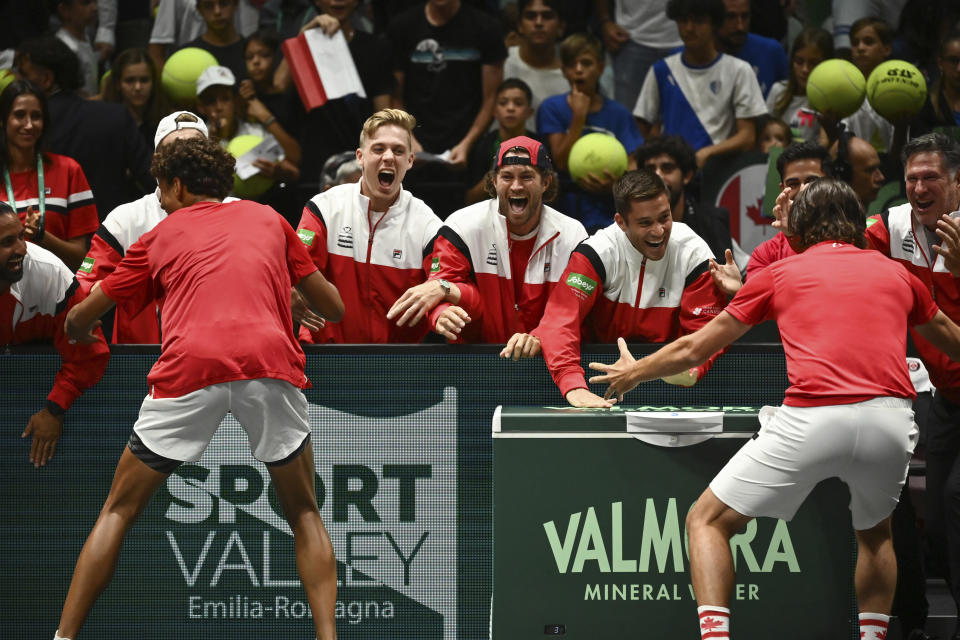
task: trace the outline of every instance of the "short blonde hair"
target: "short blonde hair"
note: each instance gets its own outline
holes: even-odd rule
[[[368,137],[372,136],[380,127],[387,125],[394,125],[404,129],[408,132],[410,144],[412,148],[412,142],[413,130],[417,123],[416,118],[404,110],[391,108],[387,108],[379,111],[370,116],[365,122],[362,129],[359,144],[362,149]]]

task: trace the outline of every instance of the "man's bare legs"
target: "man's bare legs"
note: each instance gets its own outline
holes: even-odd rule
[[[858,554],[855,581],[859,611],[885,614],[889,614],[893,602],[897,578],[897,568],[892,539],[891,521],[888,517],[872,528],[856,531],[858,546]]]
[[[110,582],[125,535],[160,485],[170,475],[153,470],[134,455],[129,448],[125,448],[117,467],[110,491],[98,518],[79,555],[62,612],[58,630],[59,636],[75,639],[97,598]]]
[[[302,452],[291,461],[281,466],[268,466],[280,502],[287,520],[293,531],[298,572],[307,594],[319,640],[332,640],[336,639],[335,612],[337,584],[336,565],[332,544],[321,518],[317,504],[314,481],[315,472],[312,446],[309,442]]]
[[[695,596],[699,606],[711,605],[727,607],[735,579],[733,560],[729,544],[729,539],[753,519],[739,513],[722,502],[707,488],[687,515],[686,524],[689,539],[690,571]]]

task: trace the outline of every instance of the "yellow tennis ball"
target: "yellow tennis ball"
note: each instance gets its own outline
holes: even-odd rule
[[[820,112],[827,112],[841,118],[851,115],[859,109],[865,97],[865,79],[857,67],[848,61],[840,59],[831,59],[820,63],[811,72],[807,80],[806,94],[811,107]]]
[[[240,198],[253,199],[258,197],[270,189],[274,185],[274,180],[260,174],[256,174],[243,181],[234,173],[234,194]],[[238,135],[230,140],[226,150],[236,158],[240,158],[243,154],[257,146],[263,139],[260,135]]]
[[[10,84],[16,79],[15,75],[11,70],[7,69],[0,69],[0,92],[1,94],[6,87]]]
[[[161,83],[167,95],[178,104],[185,104],[192,103],[196,98],[196,82],[201,73],[208,67],[218,65],[217,59],[208,51],[194,47],[188,47],[178,51],[169,57],[164,65],[161,76]]]
[[[927,97],[927,87],[924,75],[913,65],[903,60],[889,60],[877,66],[870,75],[866,87],[867,97],[874,110],[886,119],[893,121],[909,118],[917,114],[923,106]]]
[[[594,174],[602,178],[605,169],[618,178],[627,170],[627,153],[623,145],[614,136],[602,133],[590,133],[579,138],[571,148],[568,158],[568,170],[573,180],[579,180],[589,174]]]

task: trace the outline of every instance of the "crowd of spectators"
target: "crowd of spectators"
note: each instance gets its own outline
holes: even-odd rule
[[[164,218],[149,171],[151,154],[169,135],[206,135],[227,146],[240,135],[275,143],[274,152],[251,163],[265,186],[254,197],[283,213],[348,304],[343,323],[329,325],[291,294],[303,342],[402,342],[437,341],[505,343],[504,357],[542,355],[570,404],[604,406],[587,388],[579,362],[579,341],[672,340],[714,316],[750,274],[795,252],[784,211],[803,185],[829,174],[848,182],[866,206],[888,182],[900,183],[909,206],[956,210],[960,187],[951,139],[960,140],[960,10],[954,2],[816,2],[765,3],[746,0],[119,0],[47,0],[43,3],[8,3],[0,17],[8,27],[0,40],[0,83],[0,163],[6,183],[0,197],[20,219],[20,230],[1,212],[11,249],[0,273],[0,313],[11,312],[31,263],[58,261],[81,279],[79,289],[59,282],[47,316],[57,317],[110,269],[138,237]],[[891,56],[911,61],[927,76],[928,100],[920,112],[906,121],[888,122],[866,102],[846,119],[815,111],[806,99],[806,82],[818,62],[847,56],[865,76]],[[777,168],[781,190],[771,223],[780,233],[757,247],[739,247],[729,211],[701,197],[702,172],[735,153],[769,151],[784,146]],[[298,92],[296,67],[284,57],[283,42],[313,29],[344,38],[365,95],[352,93],[308,110]],[[573,179],[568,168],[571,148],[585,134],[613,135],[628,153],[631,172],[623,179],[605,171]],[[187,103],[163,92],[161,78],[169,56],[186,47],[204,49],[218,61],[198,76],[195,100]],[[115,342],[158,342],[157,308],[142,318],[117,317],[104,333]],[[10,330],[5,340],[52,338],[65,350],[60,332],[48,321],[43,331]],[[953,262],[936,267],[934,229],[925,218],[930,271],[953,272]],[[70,398],[47,405],[59,419],[82,385],[73,385]],[[917,174],[920,160],[939,160],[937,176]],[[668,382],[689,385],[705,374],[709,366]],[[36,462],[52,456],[49,427]],[[919,137],[934,132],[932,147],[910,147]],[[90,365],[102,372],[102,350],[93,350]],[[44,250],[35,256],[20,247],[22,239]],[[943,179],[946,196],[927,183]],[[950,542],[950,550],[960,558],[960,540]]]

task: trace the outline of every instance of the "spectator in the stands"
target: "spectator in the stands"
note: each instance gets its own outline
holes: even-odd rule
[[[584,135],[591,133],[603,133],[615,136],[630,155],[644,141],[628,110],[617,102],[603,96],[598,90],[598,82],[603,70],[603,46],[599,38],[586,34],[572,34],[560,44],[560,53],[564,73],[571,91],[544,99],[538,114],[538,134],[547,141],[556,166],[560,172],[561,195],[557,208],[564,213],[579,220],[590,233],[613,222],[614,206],[611,187],[617,177],[609,172],[600,175],[592,173],[574,182],[568,170],[569,154],[574,144]]]
[[[92,189],[99,214],[104,215],[120,204],[133,200],[155,188],[155,181],[149,174],[150,150],[140,134],[136,124],[125,106],[108,102],[85,100],[76,93],[78,78],[76,57],[65,44],[55,37],[48,36],[24,41],[18,49],[16,67],[19,75],[27,79],[47,96],[50,118],[46,122],[47,149],[51,152],[71,157],[79,163]]]
[[[960,26],[946,35],[940,43],[937,58],[937,65],[941,75],[930,86],[927,102],[911,127],[911,132],[916,131],[922,133],[929,132],[935,127],[960,128]]]
[[[791,51],[789,76],[787,80],[776,83],[768,94],[766,102],[769,114],[786,122],[790,126],[794,142],[817,141],[821,127],[818,114],[809,104],[806,95],[806,84],[811,71],[821,62],[834,56],[833,39],[828,31],[820,28],[809,27],[800,32],[794,40]]]
[[[890,24],[878,18],[866,17],[855,21],[850,29],[851,55],[852,61],[862,73],[865,79],[869,77],[873,70],[888,58],[892,50],[894,31]],[[874,110],[869,100],[865,98],[858,111],[843,120],[847,128],[852,134],[869,142],[880,152],[892,150],[895,125]]]
[[[495,18],[459,0],[428,0],[401,13],[389,24],[388,35],[392,43],[395,80],[393,106],[413,114],[419,124],[415,133],[414,150],[440,154],[449,151],[449,163],[465,167],[471,148],[492,122],[495,91],[502,79],[503,63],[507,55],[499,25]]]
[[[505,140],[520,136],[536,138],[536,134],[526,128],[527,117],[532,110],[532,89],[521,79],[509,77],[497,88],[494,112],[497,127],[486,133],[478,142],[471,151],[467,169],[467,182],[469,186],[465,200],[468,205],[488,198],[485,178],[491,166],[501,143]]]
[[[646,78],[633,113],[637,118],[644,138],[665,134],[682,135],[696,151],[697,166],[702,168],[710,157],[730,152],[751,150],[755,142],[755,128],[754,119],[765,114],[766,109],[757,79],[749,64],[737,58],[718,52],[715,32],[723,23],[725,12],[722,0],[669,0],[666,15],[676,22],[684,45],[683,50],[655,63]]]
[[[18,80],[10,84],[0,95],[0,165],[6,189],[0,192],[0,198],[15,209],[24,225],[26,238],[53,253],[73,271],[78,267],[87,251],[90,238],[99,225],[96,207],[84,174],[77,162],[66,156],[44,152],[45,130],[48,119],[46,100],[42,93],[28,82]]]
[[[55,34],[78,56],[82,81],[80,89],[86,96],[93,96],[99,92],[98,82],[99,78],[98,69],[99,57],[87,32],[88,28],[95,24],[97,19],[97,0],[47,0],[47,5],[50,12],[60,20],[61,27]]]
[[[341,29],[348,42],[350,53],[367,97],[352,94],[330,101],[306,113],[300,124],[300,139],[311,141],[303,147],[301,195],[303,194],[300,204],[319,190],[318,179],[325,162],[331,155],[350,150],[355,151],[364,123],[373,113],[389,106],[393,82],[389,43],[384,37],[359,30],[355,25],[356,1],[338,2],[331,0],[315,0],[315,6],[318,14],[300,29],[301,33],[316,27],[331,35]],[[289,78],[289,74],[279,74]]]
[[[159,0],[157,11],[149,41],[149,51],[158,69],[162,69],[167,55],[199,37],[207,28],[199,10],[198,0]],[[251,2],[260,0],[239,0],[238,10],[234,14],[234,26],[242,38],[257,30],[259,19],[259,11]]]
[[[105,82],[102,96],[104,101],[124,104],[135,121],[141,134],[148,146],[152,149],[154,132],[160,120],[167,111],[166,99],[161,88],[159,75],[154,64],[147,51],[141,48],[134,48],[121,52],[114,61],[111,72]]]
[[[723,0],[725,12],[724,20],[717,32],[718,50],[746,61],[755,72],[763,96],[767,96],[774,83],[786,79],[788,72],[788,64],[787,57],[782,45],[774,39],[764,37],[750,32],[751,16],[751,0]]]
[[[211,53],[221,66],[229,68],[236,78],[246,78],[246,68],[243,39],[235,26],[234,21],[238,6],[238,0],[196,0],[196,6],[205,24],[205,29],[201,35],[183,45],[203,49]]]
[[[792,129],[782,120],[769,116],[758,121],[757,150],[763,153],[769,153],[771,148],[776,147],[787,147],[792,141]]]
[[[518,13],[517,32],[519,44],[508,48],[508,56],[504,64],[503,78],[518,78],[526,83],[531,91],[530,106],[532,110],[526,122],[526,130],[534,130],[536,126],[536,111],[544,98],[568,91],[568,84],[562,72],[560,59],[556,52],[557,43],[563,34],[564,26],[560,0],[520,0],[517,4]],[[494,150],[490,151],[488,160],[494,156]],[[480,199],[484,199],[486,194],[480,194]]]
[[[203,71],[197,81],[198,111],[203,117],[207,125],[210,138],[217,140],[225,147],[235,137],[241,135],[252,135],[266,139],[272,136],[283,150],[283,157],[275,162],[259,159],[253,162],[262,175],[277,181],[296,182],[299,178],[300,145],[285,129],[256,96],[248,100],[238,96],[236,79],[228,68],[220,66],[212,66]]]

